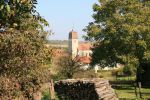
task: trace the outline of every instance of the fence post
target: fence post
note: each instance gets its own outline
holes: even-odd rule
[[[54,86],[53,79],[51,79],[50,84],[50,100],[55,100],[55,93]]]
[[[141,87],[141,82],[138,82],[139,90],[140,98],[142,98]]]

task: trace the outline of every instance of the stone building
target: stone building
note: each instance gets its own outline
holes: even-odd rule
[[[73,56],[71,57],[74,58],[77,56],[78,50],[78,44],[79,44],[78,40],[78,36],[77,32],[76,32],[72,30],[69,34],[68,47],[69,54]]]
[[[90,56],[92,53],[92,49],[91,51],[92,46],[91,43],[87,42],[85,42],[79,43],[78,37],[78,33],[73,30],[70,32],[69,31],[69,36],[68,47],[68,51],[69,53],[72,57],[72,59],[76,59],[77,60],[83,65],[86,67],[88,67],[90,62],[91,62],[91,56]]]

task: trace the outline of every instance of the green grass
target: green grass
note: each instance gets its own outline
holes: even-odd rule
[[[89,71],[83,72],[82,73],[78,73],[76,76],[79,78],[83,78],[83,77],[87,78],[91,76],[90,75],[96,76],[98,77],[102,77],[109,80],[112,86],[115,90],[118,96],[121,100],[136,100],[135,90],[133,86],[134,86],[134,83],[130,83],[135,81],[135,76],[129,77],[117,77],[116,79],[116,76],[112,76],[112,72],[110,71],[101,70],[97,72],[99,73],[95,74],[97,75],[91,74],[95,72],[92,70]],[[143,88],[142,87],[141,93],[142,91],[143,100],[147,100],[150,99],[150,87],[149,89]],[[138,90],[137,91],[138,93]]]
[[[49,89],[45,89],[47,90],[43,91],[42,96],[43,94],[42,100],[50,100],[50,96]],[[59,100],[56,94],[55,98],[56,96],[55,100]]]
[[[47,89],[42,93],[43,97],[42,100],[50,100],[50,98],[49,89]]]
[[[135,100],[137,97],[136,97],[134,88],[132,87],[133,88],[119,89],[115,89],[116,93],[117,93],[119,98],[122,99],[127,100],[131,99]],[[141,88],[143,89],[141,90],[142,94],[143,100],[147,100],[150,99],[150,89]],[[139,95],[139,91],[136,92],[138,92],[138,98],[140,98]]]
[[[112,76],[112,72],[111,71],[107,71],[103,70],[102,71],[98,71],[97,75],[98,73],[98,76],[102,76],[106,79],[111,80],[115,80],[117,78],[114,76]]]
[[[100,76],[101,75],[106,79],[110,80],[108,81],[112,81],[115,82],[111,84],[115,90],[120,100],[140,100],[140,99],[137,99],[135,94],[135,90],[133,86],[134,83],[130,83],[130,81],[134,81],[135,79],[135,77],[134,76],[130,77],[121,77],[117,78],[114,76],[112,76],[112,72],[110,71],[99,71],[98,75]],[[141,90],[143,99],[142,100],[146,100],[150,99],[150,87],[149,89],[147,88],[142,88]],[[139,91],[137,88],[137,92]],[[139,94],[138,97],[139,98]]]

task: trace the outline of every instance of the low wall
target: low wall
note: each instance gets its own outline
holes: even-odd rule
[[[118,100],[117,96],[114,91],[111,87],[108,81],[108,80],[103,79],[99,78],[96,78],[92,79],[70,79],[58,81],[56,82],[54,88],[55,86],[55,92],[56,90],[59,99],[62,100]]]

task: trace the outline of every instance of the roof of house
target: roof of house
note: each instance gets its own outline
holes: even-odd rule
[[[78,49],[78,50],[83,51],[87,50],[91,50],[92,46],[91,43],[87,43],[89,42],[85,43],[80,43]]]
[[[69,34],[69,39],[78,39],[78,33],[72,30]]]
[[[76,62],[77,61],[84,64],[90,64],[91,62],[91,57],[84,56],[82,57],[77,56],[76,58]]]

